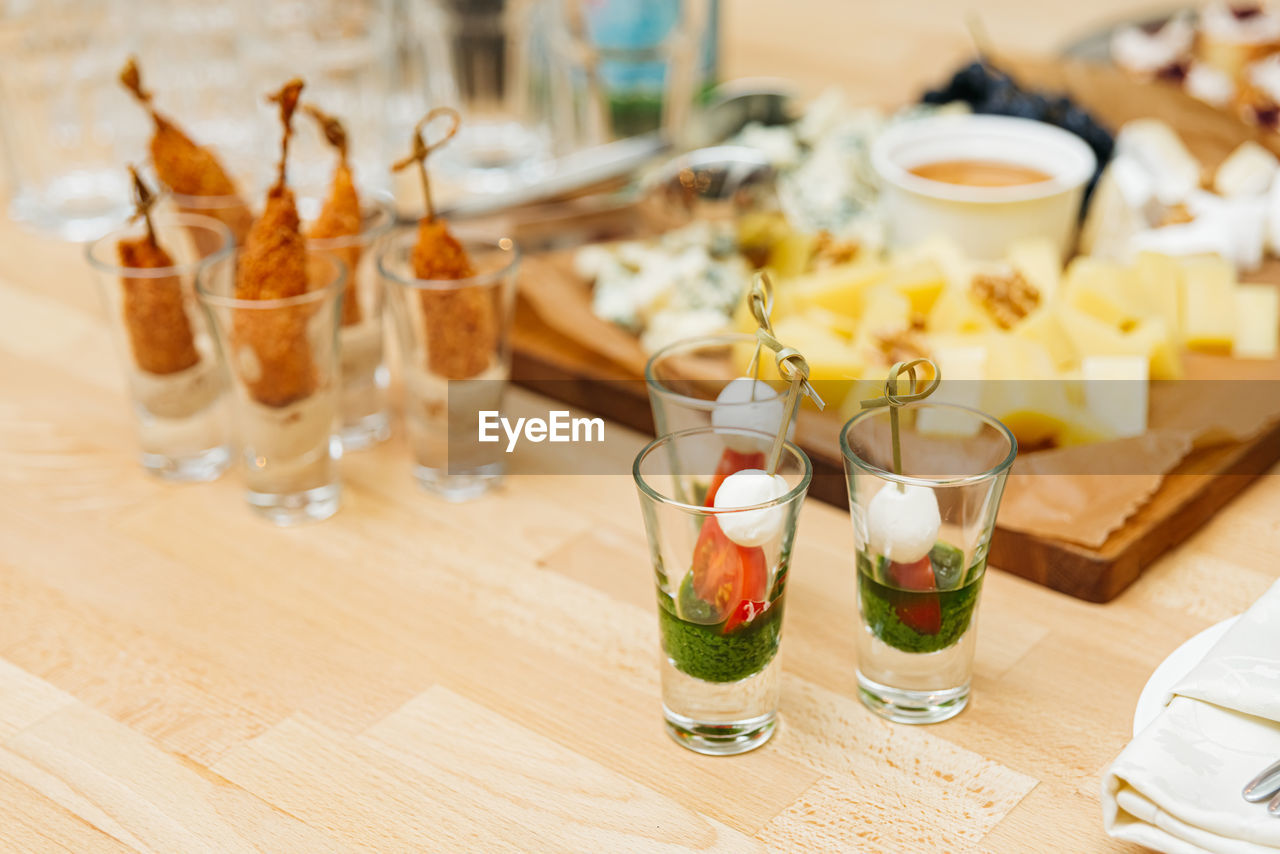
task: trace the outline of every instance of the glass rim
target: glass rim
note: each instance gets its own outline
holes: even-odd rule
[[[309,249],[317,251],[331,251],[364,246],[381,238],[392,231],[397,226],[397,217],[389,196],[384,193],[376,192],[359,196],[362,209],[367,205],[376,212],[378,221],[369,228],[362,227],[358,234],[323,238],[306,238]]]
[[[500,268],[461,279],[422,279],[406,277],[389,270],[386,262],[390,253],[398,246],[401,238],[414,235],[416,231],[416,225],[407,225],[402,227],[396,235],[383,246],[376,259],[377,270],[380,276],[403,287],[419,290],[460,290],[468,287],[485,286],[501,280],[507,276],[516,272],[523,256],[515,239],[506,236],[494,239],[483,239],[475,238],[458,240],[465,247],[482,247],[486,249],[497,249],[510,255],[509,261]]]
[[[684,503],[662,494],[648,483],[640,470],[641,462],[658,449],[679,439],[702,434],[731,434],[773,440],[777,437],[762,431],[731,427],[699,426],[657,436],[640,450],[633,461],[632,474],[637,487],[649,497],[665,505],[705,515],[719,515],[770,508],[787,504],[803,495],[811,484],[813,473],[812,462],[803,450],[790,440],[784,440],[783,447],[802,462],[800,481],[784,495],[762,503],[732,508],[717,508]]]
[[[86,244],[84,252],[87,263],[94,269],[104,274],[121,276],[133,279],[166,278],[199,271],[202,266],[225,257],[236,249],[232,232],[224,223],[212,217],[184,212],[153,212],[155,220],[176,223],[185,228],[203,228],[216,233],[222,240],[222,245],[208,255],[186,262],[165,267],[143,268],[122,266],[117,262],[108,262],[101,257],[102,247],[121,239],[128,233],[142,225],[142,220],[130,220],[114,228],[106,234]]]
[[[944,478],[932,478],[898,474],[871,464],[854,453],[848,442],[848,435],[852,427],[859,421],[887,413],[887,407],[863,409],[850,418],[840,430],[840,445],[842,456],[847,463],[887,481],[901,484],[931,487],[942,486],[963,486],[982,482],[1006,473],[1016,459],[1018,448],[1016,437],[1007,426],[993,416],[972,407],[941,401],[933,402],[928,400],[904,405],[903,409],[917,409],[930,407],[970,413],[994,429],[1006,439],[1009,445],[1009,450],[1005,457],[994,466],[978,473]]]
[[[309,253],[309,257],[319,258],[332,265],[337,274],[324,286],[290,297],[267,299],[241,299],[211,292],[206,287],[206,282],[214,263],[205,264],[196,269],[195,288],[199,300],[205,305],[238,310],[275,310],[316,303],[329,296],[330,292],[342,293],[346,287],[348,272],[346,263],[330,253],[317,250]],[[232,255],[237,258],[243,253],[243,247],[233,247]],[[228,260],[225,255],[219,260]]]
[[[654,367],[657,362],[677,352],[701,345],[721,343],[729,347],[736,343],[754,343],[758,340],[754,334],[737,332],[725,332],[680,339],[670,343],[655,351],[646,362],[644,372],[646,386],[690,409],[710,411],[717,407],[748,407],[757,405],[761,402],[752,400],[721,403],[713,399],[697,398],[673,390],[654,374]]]

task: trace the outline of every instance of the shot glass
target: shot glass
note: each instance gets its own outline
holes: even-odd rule
[[[398,341],[404,393],[404,408],[408,437],[414,460],[413,474],[424,488],[454,502],[477,498],[498,483],[504,470],[501,444],[480,442],[479,420],[481,411],[500,411],[510,368],[509,331],[514,308],[519,251],[511,239],[462,241],[476,274],[456,280],[429,280],[414,278],[411,258],[417,230],[409,227],[389,237],[377,265],[385,286]]]
[[[95,273],[118,354],[124,368],[139,440],[141,464],[146,471],[163,479],[181,482],[216,480],[233,458],[225,388],[218,352],[195,300],[194,282],[202,265],[227,257],[232,251],[230,232],[217,220],[185,214],[156,214],[152,216],[157,242],[173,258],[173,266],[154,268],[122,267],[118,249],[121,240],[134,240],[147,234],[143,222],[117,229],[86,246],[86,259]],[[204,259],[197,242],[216,248]]]
[[[383,243],[395,226],[395,213],[388,202],[378,197],[362,201],[362,226],[358,236],[308,240],[310,251],[330,253],[342,261],[348,272],[340,329],[342,382],[339,409],[340,436],[345,451],[364,449],[386,440],[391,435],[387,396],[389,373],[385,362],[384,345],[383,286],[376,269],[377,257]],[[299,199],[299,207],[305,211],[311,200]],[[320,210],[317,202],[313,214]]]
[[[339,509],[341,494],[338,464],[343,448],[335,432],[341,384],[339,342],[342,297],[346,284],[346,266],[332,254],[313,252],[308,257],[309,291],[285,299],[245,300],[235,298],[235,274],[239,256],[237,251],[204,265],[197,278],[197,291],[215,332],[231,384],[235,424],[245,468],[247,502],[256,513],[281,527],[330,517]]]
[[[733,426],[776,434],[784,414],[783,400],[787,384],[780,380],[759,379],[753,388],[746,374],[757,340],[753,334],[727,333],[686,339],[656,351],[646,364],[645,377],[657,436],[707,425]],[[763,467],[763,456],[754,464],[741,467]],[[769,361],[772,355],[766,351],[760,358]],[[736,387],[730,391],[725,390],[732,382]],[[789,437],[795,433],[792,425]]]
[[[714,497],[725,478],[715,472],[723,453],[729,446],[769,448],[774,438],[756,431],[702,427],[662,436],[640,451],[633,468],[654,567],[662,648],[661,673],[663,711],[667,733],[681,746],[707,755],[734,755],[763,745],[775,731],[780,689],[780,645],[787,579],[800,508],[813,474],[809,459],[797,446],[785,442],[778,470],[788,489],[777,499],[730,510],[713,508]]]
[[[889,408],[864,409],[843,427],[841,439],[855,539],[859,625],[856,636],[857,678],[862,702],[878,715],[899,723],[934,723],[952,718],[967,706],[977,632],[977,612],[989,546],[1007,474],[1017,452],[1016,438],[1001,422],[976,410],[954,404],[921,402],[899,408],[902,475],[894,472]]]

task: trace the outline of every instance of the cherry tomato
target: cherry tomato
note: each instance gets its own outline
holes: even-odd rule
[[[763,469],[765,465],[765,454],[761,452],[741,453],[727,448],[722,455],[707,491],[703,506],[710,507],[714,506],[714,500],[719,487],[728,476],[739,471],[750,469]]]
[[[898,617],[908,627],[921,634],[936,635],[941,629],[941,614],[940,603],[936,594],[936,582],[931,559],[927,555],[919,560],[911,563],[890,562],[886,570],[886,577],[890,585],[897,587],[895,611]]]
[[[698,597],[714,606],[722,619],[728,616],[742,600],[759,601],[765,600],[768,572],[764,552],[760,547],[742,547],[731,541],[723,532],[715,518],[709,516],[704,522],[694,549],[692,564],[693,588]]]

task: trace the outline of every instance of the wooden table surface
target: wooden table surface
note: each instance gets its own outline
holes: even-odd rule
[[[993,570],[982,600],[973,705],[952,722],[926,728],[889,725],[864,710],[855,696],[852,536],[847,515],[812,501],[803,512],[785,632],[782,722],[773,742],[753,754],[726,760],[695,756],[670,743],[661,726],[651,572],[631,478],[518,473],[497,493],[461,507],[435,501],[412,484],[403,439],[342,460],[346,503],[335,519],[303,529],[279,531],[249,516],[234,473],[211,485],[174,487],[146,478],[136,466],[122,383],[80,249],[0,226],[0,851],[623,851],[672,850],[939,851],[1125,851],[1103,835],[1097,793],[1100,772],[1126,743],[1136,696],[1155,665],[1189,635],[1248,606],[1277,575],[1274,551],[1280,529],[1280,478],[1265,477],[1109,606],[1088,605]],[[774,20],[743,18],[766,4],[744,0],[729,16],[729,67],[748,71],[747,50]],[[789,45],[799,78],[836,56],[829,36],[816,54]],[[815,3],[800,3],[780,34],[800,39]],[[516,391],[516,414],[546,412],[549,401]],[[756,70],[784,71],[777,44]],[[1003,13],[1025,4],[979,3]],[[947,36],[959,56],[963,34]]]

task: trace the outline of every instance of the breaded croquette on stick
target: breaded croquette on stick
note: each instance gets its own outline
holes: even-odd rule
[[[154,374],[170,374],[195,366],[200,360],[184,304],[182,281],[176,276],[126,277],[122,278],[124,320],[135,362],[141,370]],[[129,166],[134,186],[136,211],[133,222],[142,217],[146,226],[146,234],[136,239],[121,239],[116,246],[120,267],[139,269],[158,269],[174,267],[173,259],[157,241],[150,213],[155,198],[133,166]]]
[[[262,216],[252,224],[236,269],[235,297],[241,300],[276,300],[298,296],[308,291],[307,248],[302,235],[293,193],[286,184],[286,166],[292,130],[291,121],[304,83],[295,78],[269,99],[279,105],[283,134],[277,179],[268,192]],[[272,309],[239,311],[236,318],[236,337],[255,351],[258,369],[245,378],[253,397],[266,406],[282,407],[311,395],[317,380],[306,324],[313,311],[308,305]]]
[[[428,369],[447,379],[467,379],[481,374],[491,363],[499,335],[497,294],[493,289],[478,287],[422,289],[419,293],[426,331]],[[413,152],[392,167],[396,171],[417,163],[424,195],[425,215],[419,222],[418,237],[410,258],[415,278],[426,280],[457,280],[474,276],[476,271],[463,246],[450,232],[444,219],[436,218],[425,160],[431,152],[456,135],[460,121],[459,113],[449,108],[435,108],[415,126]],[[442,139],[429,146],[424,142],[423,133],[427,125],[440,116],[452,117],[452,126]]]
[[[348,142],[345,129],[340,121],[308,103],[302,108],[318,122],[327,140],[338,152],[338,161],[335,167],[328,197],[307,235],[309,239],[357,238],[361,232],[363,224],[360,201],[348,159]],[[361,247],[353,240],[351,245],[332,250],[347,266],[348,278],[343,307],[342,325],[356,325],[362,317],[356,273],[361,254]]]
[[[154,130],[149,145],[150,154],[157,175],[162,183],[175,193],[195,197],[227,197],[232,201],[224,208],[182,208],[187,212],[212,216],[225,224],[231,231],[238,246],[243,241],[252,221],[252,214],[239,196],[236,186],[213,153],[207,148],[198,145],[167,118],[155,110],[152,101],[152,94],[143,88],[136,59],[131,56],[119,75],[120,82],[148,111],[154,123]],[[220,247],[207,245],[209,237],[205,230],[191,232],[197,237],[197,246],[203,258]]]

